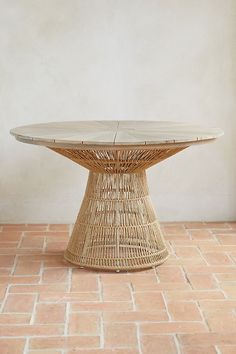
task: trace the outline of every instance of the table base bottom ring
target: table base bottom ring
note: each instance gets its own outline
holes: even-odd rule
[[[124,271],[145,269],[152,268],[157,266],[163,263],[168,257],[168,253],[167,249],[165,249],[158,254],[145,258],[135,257],[128,259],[108,259],[104,260],[104,259],[91,258],[87,258],[79,255],[73,254],[67,249],[64,254],[64,258],[68,261],[81,267],[87,268],[104,270],[111,271]]]
[[[107,174],[90,172],[87,187],[80,211],[77,218],[67,249],[64,256],[66,260],[82,267],[114,271],[123,271],[144,269],[154,267],[164,262],[168,258],[168,253],[158,221],[149,196],[145,170],[144,172],[129,174]]]

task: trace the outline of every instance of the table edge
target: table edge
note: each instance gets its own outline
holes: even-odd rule
[[[29,137],[25,137],[11,133],[15,138],[18,141],[29,144],[43,146],[51,148],[59,148],[81,150],[94,150],[99,149],[103,150],[108,149],[110,150],[115,149],[119,150],[122,149],[153,149],[162,148],[162,149],[166,148],[183,147],[187,147],[192,145],[196,145],[208,143],[215,141],[220,136],[198,140],[180,141],[170,141],[158,143],[156,142],[151,142],[145,143],[147,142],[139,143],[135,142],[127,143],[114,143],[95,142],[97,143],[91,142],[70,142],[70,143],[63,141],[52,141],[52,139],[46,141],[44,138],[43,140],[30,138]]]

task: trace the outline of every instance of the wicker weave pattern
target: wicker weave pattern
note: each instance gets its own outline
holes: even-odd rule
[[[186,144],[178,146],[130,147],[95,147],[87,146],[76,149],[49,147],[54,151],[68,158],[90,170],[86,191],[65,255],[66,260],[84,267],[108,270],[132,270],[153,267],[164,262],[168,254],[160,228],[149,195],[146,176],[146,169],[186,148]]]
[[[98,173],[90,172],[87,186],[83,202],[67,249],[65,253],[65,258],[71,262],[81,266],[111,270],[126,270],[146,268],[162,263],[168,257],[168,252],[165,246],[160,228],[153,208],[149,197],[145,170],[139,173],[125,174],[118,174]]]
[[[108,173],[129,173],[140,172],[149,167],[173,155],[187,147],[186,145],[161,148],[149,149],[140,148],[134,149],[119,149],[115,148],[111,149],[74,149],[52,148],[51,149],[60,154],[69,158],[70,159],[86,168],[95,172]]]

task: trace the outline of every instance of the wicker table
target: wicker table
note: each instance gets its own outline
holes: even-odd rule
[[[149,268],[160,264],[166,260],[168,253],[158,221],[149,196],[146,175],[146,169],[192,145],[212,141],[222,134],[222,130],[215,128],[205,128],[181,123],[158,121],[79,121],[75,122],[66,122],[37,124],[20,127],[11,130],[11,132],[19,141],[32,144],[43,145],[85,167],[90,171],[85,195],[64,257],[72,263],[85,267],[116,271]]]

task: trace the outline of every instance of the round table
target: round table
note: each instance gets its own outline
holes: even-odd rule
[[[83,201],[66,251],[64,255],[65,259],[82,267],[119,271],[141,269],[157,266],[166,260],[168,253],[160,227],[150,199],[146,177],[146,169],[194,144],[204,143],[212,141],[224,133],[218,128],[206,128],[183,123],[160,121],[75,121],[73,122],[57,122],[24,126],[12,129],[11,133],[21,142],[45,146],[81,165],[89,170],[89,176]]]

